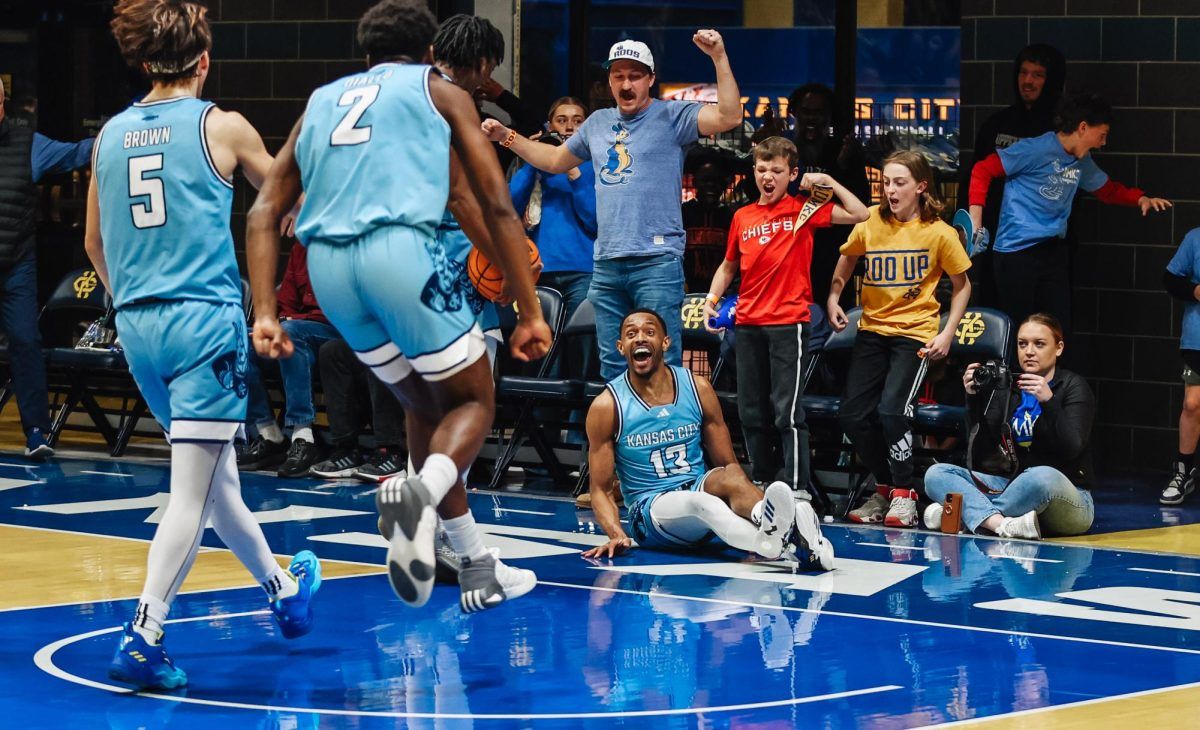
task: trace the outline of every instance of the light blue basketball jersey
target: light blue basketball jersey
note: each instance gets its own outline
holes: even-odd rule
[[[402,225],[419,229],[431,237],[446,207],[449,190],[450,126],[435,108],[428,89],[431,66],[385,63],[318,88],[310,97],[296,145],[296,155],[306,196],[295,231],[303,243],[346,244],[383,225]]]
[[[193,300],[241,304],[241,284],[229,226],[233,192],[232,182],[222,177],[211,159],[204,131],[205,121],[214,104],[190,96],[133,105],[113,118],[104,127],[95,146],[94,171],[99,197],[101,233],[116,307],[151,300]]]
[[[702,411],[692,374],[689,370],[676,366],[667,366],[674,375],[676,396],[674,403],[652,407],[646,404],[633,388],[627,371],[607,384],[616,402],[618,417],[615,454],[615,465],[625,502],[631,511],[643,500],[660,493],[686,487],[702,477],[707,471],[702,448]]]

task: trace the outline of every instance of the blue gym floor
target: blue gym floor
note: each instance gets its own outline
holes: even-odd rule
[[[1200,683],[1200,558],[1146,552],[953,536],[838,524],[824,526],[838,553],[838,568],[829,574],[792,574],[786,566],[715,549],[688,555],[637,550],[612,562],[585,562],[578,551],[605,541],[590,516],[563,499],[473,493],[472,510],[505,560],[537,571],[540,585],[526,597],[482,614],[461,615],[455,586],[437,587],[428,606],[411,610],[394,597],[382,573],[325,580],[315,603],[318,624],[310,635],[289,643],[277,633],[257,587],[181,593],[172,611],[166,647],[191,680],[185,693],[136,695],[111,684],[105,675],[119,626],[134,610],[134,597],[63,605],[50,594],[33,607],[0,611],[0,704],[7,726],[147,728],[623,727],[900,728],[1044,711],[1057,706],[1105,708],[1105,700]],[[0,465],[0,524],[148,541],[168,488],[166,464],[63,459],[38,467],[7,456]],[[278,554],[310,549],[325,559],[377,565],[384,560],[384,542],[376,534],[372,486],[244,475],[244,495]],[[1151,495],[1128,500],[1118,492],[1098,524],[1124,529],[1196,522],[1194,508],[1164,516]],[[104,572],[105,564],[58,564],[46,554],[47,571]],[[203,545],[222,547],[210,529]]]

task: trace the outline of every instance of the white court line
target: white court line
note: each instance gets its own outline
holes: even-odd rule
[[[53,664],[53,656],[57,650],[74,643],[101,635],[120,631],[122,627],[110,627],[67,637],[42,647],[34,655],[34,663],[41,669],[52,676],[71,683],[116,693],[191,704],[272,712],[287,712],[322,715],[430,719],[473,720],[536,720],[603,719],[695,715],[790,706],[897,690],[903,687],[896,685],[889,685],[804,697],[762,702],[710,707],[695,707],[660,710],[566,713],[460,713],[371,711],[307,707],[293,707],[222,701],[147,692],[136,692],[127,687],[97,682],[70,673]],[[168,621],[164,623],[212,621],[266,614],[270,612],[262,610],[209,616],[201,616]]]
[[[885,543],[872,543],[856,542],[855,545],[882,547],[901,550],[916,551],[927,551],[929,548],[921,546],[914,546],[896,545]]]
[[[1182,571],[1139,568],[1129,568],[1128,570],[1132,571],[1153,573],[1180,576],[1200,577],[1200,573],[1195,573]]]
[[[1200,682],[1191,683],[1098,698],[1028,709],[984,717],[979,717],[941,723],[936,726],[924,726],[917,730],[923,730],[934,727],[961,726],[1038,714],[1061,709],[1079,707],[1125,699],[1155,695],[1173,691],[1200,687]]]
[[[297,493],[310,495],[323,496],[336,496],[335,494],[327,492],[290,488],[285,488],[281,487],[276,489],[276,491]]]
[[[556,513],[538,511],[507,508],[493,507],[490,511],[499,512],[508,512],[526,514],[545,516],[552,516]]]
[[[1017,636],[1131,648],[1195,655],[1200,655],[1200,649],[1189,649],[1048,634],[982,627],[950,624],[887,616],[857,614],[837,611],[819,610],[798,607],[735,601],[679,594],[661,590],[653,592],[608,587],[590,586],[539,580],[538,585],[601,591],[646,596],[669,596],[676,599],[725,605],[835,616],[895,623]]]
[[[0,467],[8,467],[24,469],[36,469],[38,465],[30,464],[17,464],[2,462],[0,462]]]
[[[82,470],[78,473],[85,474],[130,478],[134,478],[134,475],[130,474],[120,473],[86,470]]]
[[[1028,561],[1033,562],[1054,563],[1058,564],[1063,562],[1062,560],[1052,559],[1003,555],[984,554],[989,558],[996,559],[1008,559],[1021,562]]]

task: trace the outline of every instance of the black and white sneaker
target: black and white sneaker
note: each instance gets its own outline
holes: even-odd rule
[[[359,480],[370,483],[377,483],[394,476],[404,478],[407,461],[407,455],[399,449],[380,447],[371,453],[364,464],[353,473],[353,477]]]
[[[338,448],[327,459],[313,465],[310,472],[314,476],[327,479],[337,479],[350,477],[364,465],[365,461],[358,449],[346,449]]]
[[[302,439],[298,439],[293,441],[287,452],[286,458],[277,471],[278,476],[288,478],[300,477],[308,475],[312,466],[316,463],[319,457],[319,449],[315,443]]]
[[[382,482],[375,498],[379,514],[378,525],[381,535],[388,541],[387,564],[390,582],[396,595],[408,605],[416,607],[424,605],[430,597],[434,583],[436,567],[434,538],[438,527],[438,517],[432,497],[418,475],[404,479],[392,478]]]
[[[237,469],[242,470],[253,471],[263,469],[274,469],[284,462],[287,457],[288,447],[285,441],[274,442],[259,436],[241,451],[237,457]]]
[[[458,577],[461,592],[460,597],[460,608],[465,614],[494,608],[507,600],[511,600],[524,595],[533,589],[537,582],[536,574],[529,570],[507,566],[489,553],[484,557],[474,560],[463,559]]]
[[[1166,505],[1180,505],[1195,489],[1195,469],[1189,469],[1181,462],[1176,461],[1174,465],[1170,481],[1160,494],[1160,503]]]

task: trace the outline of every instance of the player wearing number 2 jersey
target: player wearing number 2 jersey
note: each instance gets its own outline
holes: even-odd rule
[[[247,338],[240,283],[229,225],[233,191],[232,174],[240,165],[251,183],[259,186],[272,162],[257,132],[237,113],[227,113],[197,98],[209,71],[211,36],[203,5],[175,0],[121,0],[116,6],[113,33],[128,63],[150,77],[152,92],[105,124],[95,147],[87,214],[86,250],[117,308],[116,322],[131,374],[172,444],[170,498],[149,549],[146,582],[133,620],[125,625],[108,676],[139,688],[175,689],[186,684],[186,675],[169,660],[160,641],[169,607],[190,568],[208,523],[262,585],[283,635],[290,639],[307,633],[312,625],[310,599],[320,585],[320,565],[309,550],[297,555],[286,572],[277,564],[258,524],[242,499],[232,441],[246,415]]]
[[[716,394],[707,380],[693,376],[688,369],[664,364],[664,353],[670,344],[665,323],[655,311],[639,308],[623,319],[617,348],[629,367],[594,400],[587,417],[591,496],[596,518],[610,539],[607,544],[585,552],[585,557],[616,556],[633,545],[622,526],[611,489],[615,470],[629,513],[630,533],[640,546],[677,549],[703,542],[714,534],[728,545],[772,559],[791,556],[802,566],[828,570],[833,567],[833,547],[821,535],[818,519],[808,501],[795,502],[788,484],[774,481],[764,492],[747,479],[736,459]],[[718,465],[710,470],[705,462],[705,450]]]

